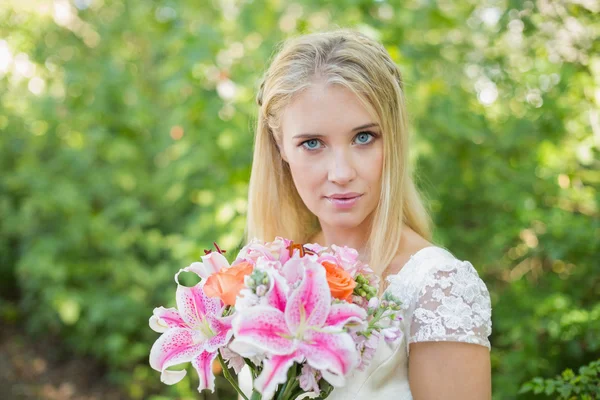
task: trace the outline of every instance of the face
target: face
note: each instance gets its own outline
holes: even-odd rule
[[[356,228],[367,222],[378,205],[380,193],[383,158],[383,142],[381,129],[354,93],[343,86],[316,83],[296,96],[284,111],[281,122],[282,136],[279,142],[281,156],[289,165],[297,191],[308,209],[319,218],[322,228],[324,224],[334,228]],[[334,197],[353,198],[348,200],[334,199]]]

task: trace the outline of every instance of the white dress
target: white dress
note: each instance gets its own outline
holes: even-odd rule
[[[335,388],[328,398],[330,400],[412,400],[408,379],[408,359],[410,343],[431,341],[451,341],[472,343],[484,346],[491,350],[488,337],[491,333],[491,303],[488,289],[470,262],[459,260],[446,249],[436,246],[428,246],[415,253],[398,273],[387,277],[390,284],[386,290],[399,297],[403,304],[403,320],[401,324],[404,335],[400,341],[390,346],[382,340],[369,366],[363,371],[357,371],[350,376],[345,387]]]
[[[411,256],[409,260],[398,273],[387,277],[389,284],[387,289],[402,301],[402,316],[401,327],[404,334],[402,339],[391,345],[381,341],[369,366],[363,371],[356,371],[348,377],[346,386],[333,389],[327,400],[412,400],[408,379],[409,343],[432,341],[451,341],[473,343],[491,349],[488,337],[491,333],[491,305],[489,291],[470,262],[459,260],[447,250],[438,246],[430,246],[422,249]],[[249,393],[251,389],[251,377],[245,367],[239,377],[242,390]]]

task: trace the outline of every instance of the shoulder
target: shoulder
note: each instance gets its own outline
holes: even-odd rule
[[[412,257],[423,250],[434,246],[433,244],[421,236],[409,227],[405,226],[402,232],[401,244],[385,273],[389,276],[398,274],[403,267],[410,261]]]
[[[436,246],[422,256],[420,260],[420,264],[422,283],[420,294],[427,292],[433,287],[444,289],[452,288],[451,293],[455,295],[459,295],[471,303],[478,294],[485,294],[489,299],[489,293],[486,285],[479,275],[479,273],[470,261],[457,258],[448,250],[444,248]]]
[[[410,342],[431,341],[455,341],[479,344],[491,349],[488,338],[492,329],[490,295],[487,287],[470,261],[458,259],[451,253],[445,249],[435,252],[435,256],[419,265],[422,269],[421,278],[416,287],[415,295],[412,299],[414,307],[412,314],[411,335]]]

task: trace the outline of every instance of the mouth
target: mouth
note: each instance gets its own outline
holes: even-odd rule
[[[349,200],[357,198],[362,196],[362,194],[360,195],[353,196],[341,197],[326,197],[327,199],[336,200]]]
[[[343,198],[337,198],[325,197],[330,203],[339,208],[344,208],[351,207],[364,195],[360,195],[351,197]]]

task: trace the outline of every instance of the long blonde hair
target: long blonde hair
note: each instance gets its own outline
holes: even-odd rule
[[[325,80],[327,84],[340,84],[353,91],[379,122],[383,133],[384,153],[380,202],[374,214],[367,244],[369,264],[377,271],[383,271],[392,261],[400,245],[402,228],[405,224],[426,239],[431,240],[431,218],[414,183],[409,163],[409,137],[402,77],[400,72],[383,45],[358,32],[346,28],[294,37],[284,41],[265,74],[256,98],[259,108],[250,183],[246,231],[246,241],[256,238],[269,242],[279,235],[304,244],[320,229],[318,219],[304,204],[295,187],[288,164],[281,158],[276,139],[281,138],[280,117],[293,96],[309,86],[318,78]]]

